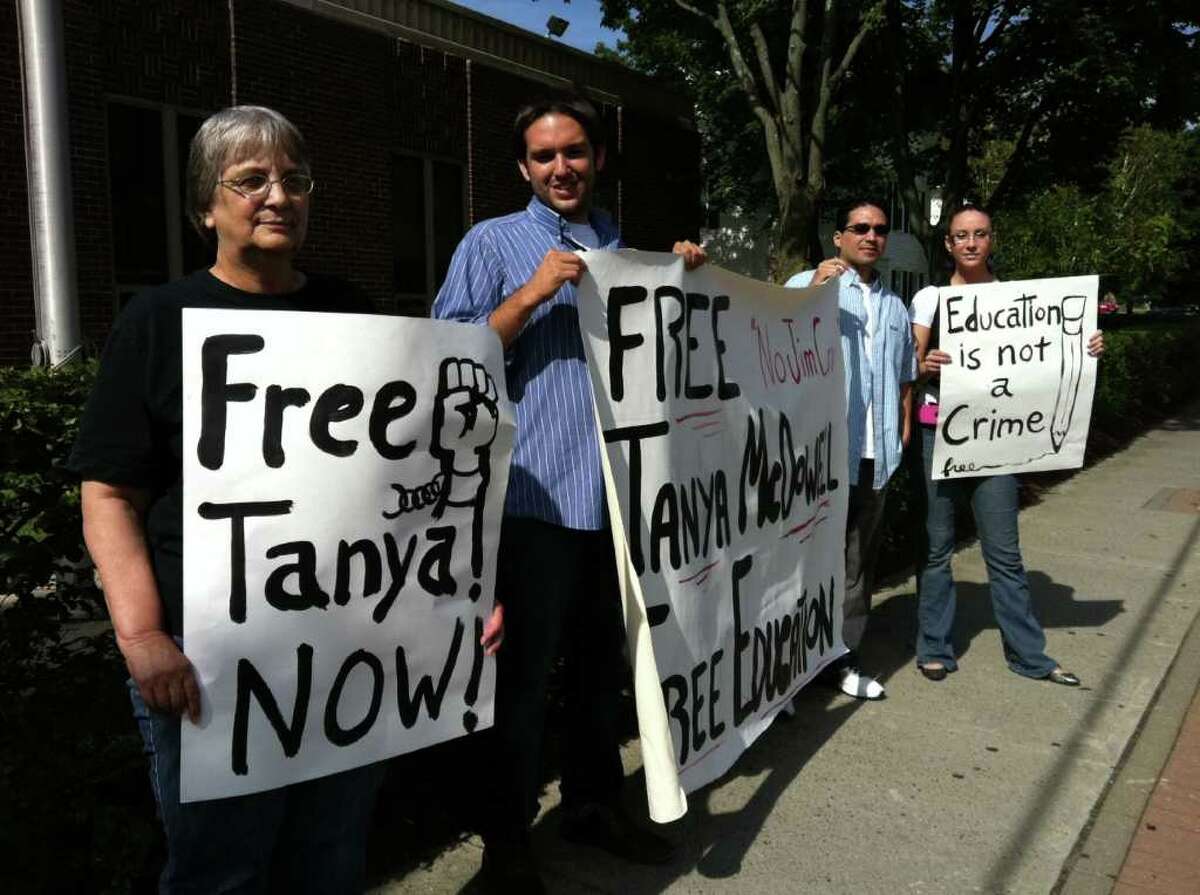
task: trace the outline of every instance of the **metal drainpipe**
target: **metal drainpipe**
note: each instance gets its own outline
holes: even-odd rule
[[[18,25],[20,33],[26,145],[26,160],[37,331],[30,355],[34,365],[57,367],[72,360],[81,350],[81,336],[76,280],[76,267],[68,127],[66,80],[61,0],[18,0]]]

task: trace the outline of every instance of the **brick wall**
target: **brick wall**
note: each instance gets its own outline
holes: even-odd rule
[[[112,231],[107,160],[107,98],[127,98],[203,112],[222,107],[228,103],[228,17],[225,5],[207,0],[65,0],[63,11],[66,57],[80,313],[85,342],[98,346],[108,334],[114,312]]]
[[[268,3],[243,0],[237,4],[237,102],[271,106],[287,116],[305,134],[319,190],[313,196],[307,243],[297,264],[304,269],[343,276],[362,286],[380,307],[390,297],[391,274],[388,155],[394,146],[398,115],[394,93],[393,43],[388,37]]]
[[[231,53],[228,4],[214,0],[64,0],[64,11],[79,291],[85,340],[95,347],[107,336],[115,307],[106,123],[109,98],[164,105],[195,113],[207,113],[230,104],[232,61],[236,61],[237,102],[263,104],[279,109],[299,126],[308,141],[317,182],[308,241],[299,264],[306,269],[345,276],[362,286],[381,308],[393,307],[389,159],[393,152],[410,152],[471,163],[473,222],[522,208],[531,195],[510,154],[510,129],[518,107],[547,89],[542,84],[480,64],[455,56],[267,0],[235,0],[235,42]],[[698,144],[694,135],[666,120],[624,110],[625,152],[618,152],[616,106],[601,107],[609,137],[610,164],[598,183],[599,204],[616,215],[618,182],[623,183],[623,222],[627,243],[642,248],[666,248],[682,234],[694,235],[698,224]],[[26,363],[34,326],[15,3],[0,3],[0,213],[0,363]],[[468,124],[468,81],[472,113]]]

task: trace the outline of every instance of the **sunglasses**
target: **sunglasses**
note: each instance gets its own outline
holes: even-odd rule
[[[873,231],[876,236],[885,237],[890,233],[890,226],[887,224],[872,225],[860,222],[860,223],[849,224],[842,229],[848,231],[857,235],[861,236]]]

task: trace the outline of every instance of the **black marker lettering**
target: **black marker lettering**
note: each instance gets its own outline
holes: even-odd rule
[[[225,334],[210,336],[204,340],[201,351],[202,384],[201,389],[201,430],[197,445],[197,453],[200,464],[211,471],[221,468],[224,457],[228,402],[247,402],[252,400],[257,390],[253,383],[227,383],[228,359],[230,355],[255,353],[264,349],[265,341],[261,336],[250,334]]]
[[[244,624],[246,617],[245,540],[245,518],[252,517],[282,515],[290,513],[293,505],[291,500],[261,502],[239,502],[223,504],[204,502],[199,505],[197,513],[206,520],[229,519],[231,523],[229,612],[231,621]]]

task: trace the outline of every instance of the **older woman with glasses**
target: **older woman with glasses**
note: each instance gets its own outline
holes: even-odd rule
[[[1045,653],[1045,634],[1033,611],[1030,591],[1019,547],[1018,524],[1018,483],[1012,474],[933,481],[931,473],[937,418],[938,391],[935,384],[942,367],[951,363],[951,355],[936,348],[938,288],[930,285],[913,296],[910,313],[921,381],[925,382],[923,402],[918,408],[927,506],[925,524],[928,547],[919,572],[917,667],[927,679],[938,682],[958,668],[951,639],[956,599],[950,563],[955,546],[955,510],[958,503],[970,503],[987,569],[993,609],[1001,631],[1004,652],[1009,668],[1020,675],[1068,686],[1079,686],[1079,677],[1063,669]],[[975,205],[964,205],[952,215],[944,243],[954,262],[950,285],[980,284],[994,281],[990,258],[994,234],[990,214]],[[1103,352],[1103,336],[1098,332],[1092,335],[1087,348],[1094,356]]]
[[[381,771],[373,765],[259,794],[180,804],[180,726],[200,719],[200,694],[195,675],[183,650],[182,415],[181,313],[184,308],[372,312],[366,297],[342,281],[302,273],[292,264],[305,239],[313,187],[307,151],[300,132],[277,111],[244,105],[216,113],[203,123],[192,142],[187,170],[189,218],[198,231],[215,243],[215,264],[177,281],[145,291],[127,306],[114,325],[70,462],[82,478],[83,535],[101,578],[118,645],[128,667],[130,696],[150,763],[150,778],[168,843],[168,859],[161,878],[161,892],[265,891],[274,885],[291,891],[348,892],[363,888],[367,826]]]

